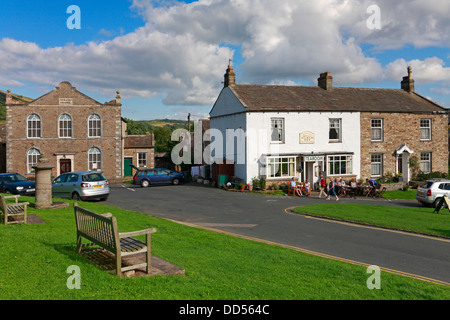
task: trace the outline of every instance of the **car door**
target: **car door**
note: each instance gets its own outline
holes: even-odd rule
[[[164,184],[171,183],[171,180],[170,171],[163,169],[158,169],[157,171],[159,182],[159,183]]]
[[[159,175],[158,177],[157,170],[151,169],[146,171],[146,175],[148,178],[150,182],[150,184],[159,184],[160,182]]]
[[[66,181],[61,184],[63,184],[62,189],[62,193],[64,197],[68,197],[71,198],[73,191],[75,191],[77,189],[78,185],[77,186],[79,178],[78,174],[73,173],[69,173],[68,172]]]
[[[52,192],[53,196],[63,197],[64,187],[64,183],[66,182],[67,178],[67,174],[64,174],[57,177],[57,178],[53,180],[52,185]]]

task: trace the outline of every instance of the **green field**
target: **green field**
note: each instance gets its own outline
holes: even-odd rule
[[[120,231],[124,232],[156,227],[158,231],[152,237],[152,254],[185,269],[187,275],[158,276],[134,278],[120,278],[110,274],[75,252],[75,225],[72,201],[69,209],[47,210],[37,210],[30,208],[29,213],[38,215],[46,224],[10,225],[0,225],[0,300],[24,300],[109,299],[137,300],[144,299],[173,300],[184,299],[221,300],[254,299],[258,300],[351,299],[377,300],[382,299],[450,299],[450,287],[421,281],[384,272],[381,273],[381,290],[368,290],[367,285],[368,275],[365,267],[327,259],[272,245],[252,241],[183,225],[137,212],[129,211],[92,202],[82,203],[83,206],[100,213],[112,212],[117,218]],[[74,264],[81,269],[81,289],[69,290],[66,285],[69,275],[66,270]],[[34,198],[23,197],[20,199],[34,202]]]

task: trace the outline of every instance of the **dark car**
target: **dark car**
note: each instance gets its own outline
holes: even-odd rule
[[[140,170],[134,166],[133,166],[137,171],[134,176],[132,184],[139,185],[143,187],[148,187],[149,185],[170,184],[177,185],[184,182],[184,175],[181,173],[175,172],[171,170],[162,168],[156,168],[150,169]]]
[[[0,192],[5,193],[25,195],[31,195],[31,196],[35,195],[35,182],[29,181],[23,176],[17,173],[2,173],[0,176]]]

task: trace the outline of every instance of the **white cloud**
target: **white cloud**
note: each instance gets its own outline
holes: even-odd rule
[[[383,79],[401,80],[409,63],[413,66],[415,79],[421,81],[448,81],[449,68],[438,58],[406,61],[397,59],[384,68],[377,59],[367,56],[361,49],[361,42],[375,45],[378,49],[399,48],[407,44],[420,47],[429,45],[450,46],[450,4],[449,0],[409,1],[378,0],[376,4],[381,8],[381,30],[369,30],[365,24],[369,16],[366,11],[373,0],[201,0],[188,4],[168,1],[134,0],[132,8],[145,18],[146,24],[133,32],[119,36],[107,41],[44,49],[33,43],[4,38],[0,42],[0,75],[0,85],[18,86],[25,82],[54,86],[65,79],[79,87],[110,96],[119,88],[123,97],[162,97],[166,105],[212,105],[218,94],[228,59],[233,58],[234,52],[229,45],[238,46],[245,61],[238,67],[240,83],[289,83],[293,78],[297,82],[311,81],[315,83],[320,72],[330,71],[337,86],[377,82]],[[108,35],[109,31],[102,29],[101,34]]]

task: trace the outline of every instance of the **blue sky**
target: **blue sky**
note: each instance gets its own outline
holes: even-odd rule
[[[447,0],[413,1],[375,1],[380,9],[380,29],[370,29],[366,22],[372,15],[365,10],[374,2],[364,0],[342,1],[322,0],[318,1],[284,0],[279,1],[225,0],[189,2],[138,0],[105,1],[67,0],[15,0],[2,3],[2,18],[0,22],[0,88],[35,98],[51,90],[62,81],[69,81],[80,90],[101,102],[112,100],[117,89],[121,91],[124,117],[137,120],[163,118],[185,119],[189,112],[196,118],[206,118],[222,87],[223,75],[231,57],[238,83],[317,85],[316,80],[320,73],[330,70],[337,86],[400,88],[401,77],[406,75],[406,67],[412,64],[417,92],[446,107],[450,107],[450,6]],[[66,12],[70,4],[80,7],[81,29],[68,29],[66,23],[71,14]]]

